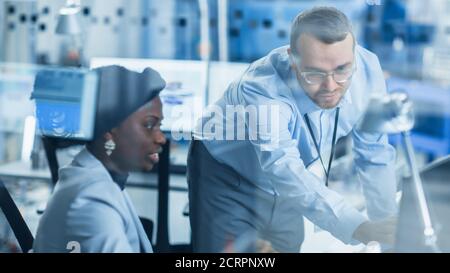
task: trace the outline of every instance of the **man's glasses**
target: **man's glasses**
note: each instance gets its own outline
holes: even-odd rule
[[[356,65],[353,65],[351,69],[336,70],[331,72],[325,73],[327,72],[318,72],[312,71],[300,72],[300,74],[307,83],[311,85],[316,85],[321,84],[326,80],[328,76],[332,76],[333,80],[337,83],[339,84],[343,84],[350,80],[356,70]]]

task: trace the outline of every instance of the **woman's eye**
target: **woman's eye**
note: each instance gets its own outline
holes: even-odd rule
[[[159,129],[161,127],[161,123],[159,122],[150,122],[147,124],[147,128],[151,130],[155,129]]]

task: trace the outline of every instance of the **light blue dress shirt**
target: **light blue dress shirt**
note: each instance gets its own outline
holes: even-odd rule
[[[365,215],[349,205],[341,195],[326,187],[318,177],[306,168],[319,157],[303,117],[308,113],[315,136],[318,140],[321,152],[330,151],[336,109],[324,110],[315,105],[301,88],[291,67],[286,46],[274,50],[265,57],[253,63],[241,77],[230,85],[221,99],[214,104],[197,125],[194,135],[195,139],[201,139],[212,156],[218,161],[231,167],[257,187],[279,198],[289,199],[299,204],[299,217],[303,215],[320,227],[331,232],[334,236],[346,243],[356,243],[352,238],[354,230],[367,219]],[[387,143],[387,135],[363,133],[356,129],[371,95],[386,93],[385,81],[377,56],[365,49],[356,45],[355,53],[357,68],[349,88],[339,104],[340,114],[337,131],[337,139],[350,134],[353,145],[355,171],[363,187],[369,217],[374,220],[393,215],[396,211],[395,195],[396,191],[395,166],[395,149]],[[217,139],[217,134],[208,133],[205,126],[215,125],[215,130],[221,130],[230,119],[224,112],[228,105],[256,106],[265,105],[278,106],[278,125],[268,120],[258,120],[257,139],[251,139],[234,141]],[[246,126],[246,135],[252,135],[251,127]],[[260,128],[276,128],[276,130],[260,130]]]

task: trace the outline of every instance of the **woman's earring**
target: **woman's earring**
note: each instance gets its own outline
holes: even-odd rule
[[[114,149],[115,151],[116,146],[115,142],[111,139],[106,142],[105,141],[104,148],[106,149],[106,153],[109,157],[112,153]]]

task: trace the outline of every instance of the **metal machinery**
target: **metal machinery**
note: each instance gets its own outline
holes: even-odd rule
[[[384,69],[396,76],[445,83],[450,65],[450,54],[446,15],[450,9],[450,0],[421,1],[385,0],[374,1],[356,0],[349,1],[341,0],[245,0],[169,0],[162,2],[154,0],[110,0],[106,2],[99,0],[82,0],[80,16],[84,31],[80,35],[85,66],[94,57],[149,58],[165,59],[206,60],[201,51],[207,50],[207,60],[250,62],[260,58],[276,47],[288,44],[291,22],[300,11],[318,5],[334,6],[344,11],[353,22],[358,42],[377,54]],[[57,15],[66,0],[4,0],[0,6],[0,18],[3,28],[0,45],[1,61],[49,64],[61,64],[65,37],[55,33]],[[432,130],[439,130],[439,135],[422,129],[421,137],[416,137],[418,130],[412,130],[415,147],[435,156],[449,153],[450,117],[440,115]],[[426,100],[434,100],[436,108],[448,109],[448,101],[431,99],[441,97],[433,92],[416,90],[410,95],[411,99],[423,102],[422,93],[430,93]],[[389,91],[396,89],[411,90],[411,82],[392,78],[388,86]],[[440,89],[447,93],[447,86],[435,86],[425,83],[420,86],[422,90]],[[447,141],[446,145],[437,144],[429,139],[438,140],[442,143]],[[421,143],[418,138],[427,140]]]
[[[84,29],[82,36],[84,57],[88,60],[93,57],[165,58],[170,59],[200,59],[199,48],[200,38],[200,0],[169,0],[164,2],[149,0],[126,1],[122,0],[111,0],[107,2],[96,0],[81,0],[81,17]],[[211,60],[219,60],[219,32],[225,33],[225,37],[221,38],[226,44],[225,49],[230,59],[221,61],[251,61],[261,57],[274,48],[288,43],[290,25],[296,14],[305,9],[317,5],[330,5],[342,8],[357,26],[357,33],[361,28],[360,23],[364,17],[366,5],[364,0],[353,0],[351,5],[345,0],[331,1],[298,1],[254,0],[241,1],[235,0],[205,0],[209,8],[209,33],[211,48]],[[3,2],[0,8],[5,29],[3,39],[7,42],[2,49],[3,55],[2,61],[14,61],[38,63],[58,63],[62,42],[64,38],[55,34],[56,20],[59,11],[65,4],[65,0],[32,0],[26,1],[8,0]],[[218,10],[218,6],[226,7],[225,15],[228,20],[224,20]]]

